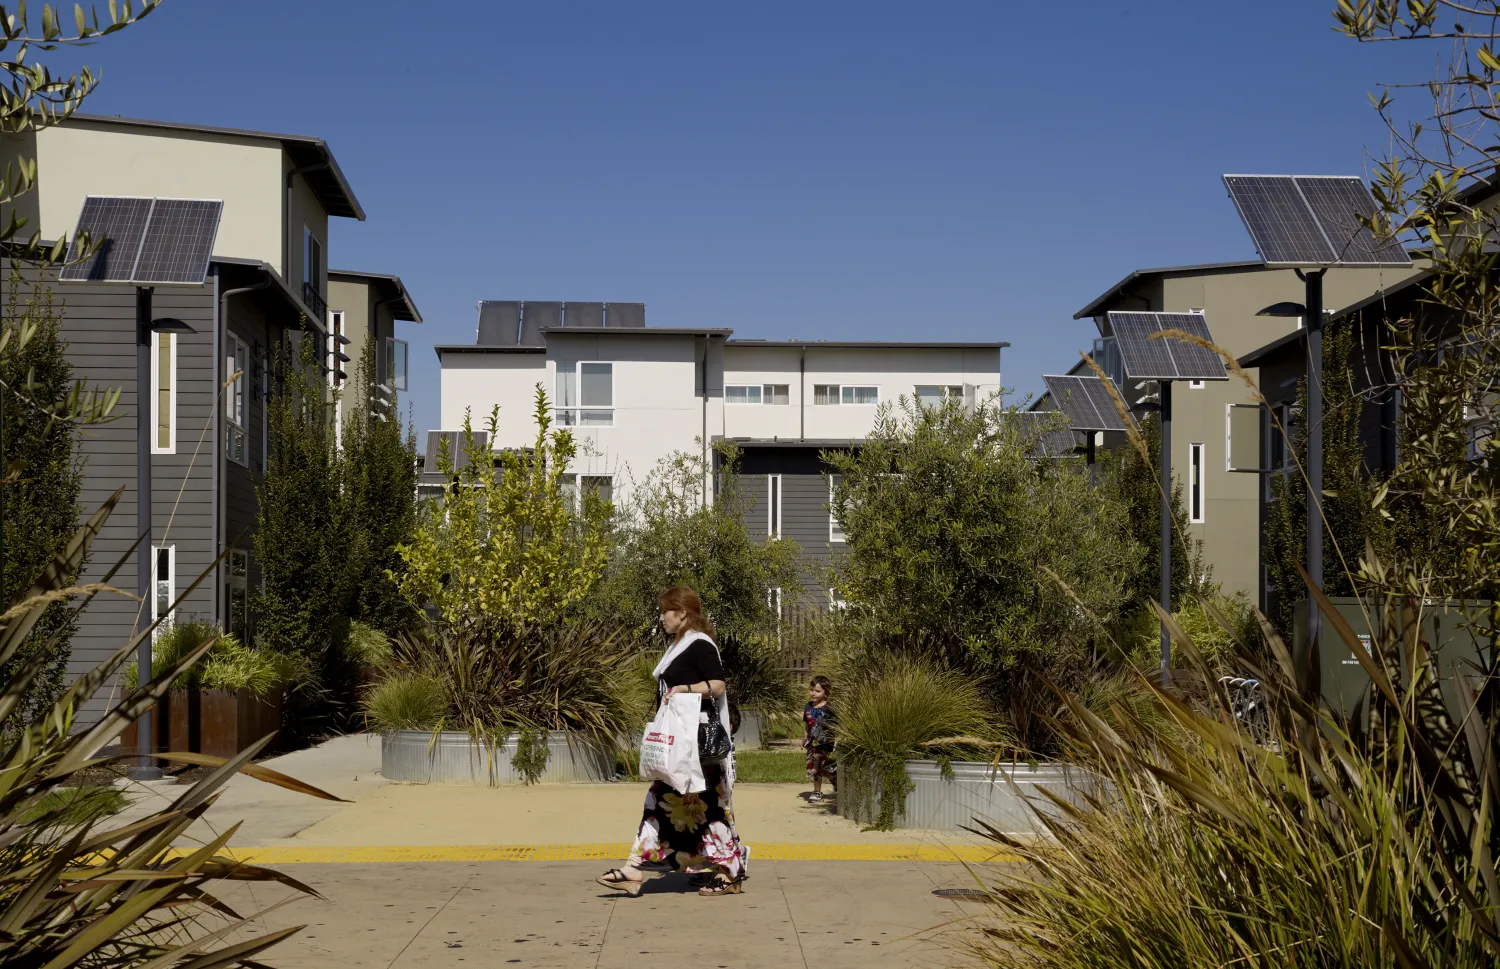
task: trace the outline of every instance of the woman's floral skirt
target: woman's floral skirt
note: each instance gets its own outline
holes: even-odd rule
[[[629,864],[633,866],[668,865],[673,868],[693,870],[713,870],[732,880],[739,880],[745,873],[744,853],[736,830],[730,796],[724,786],[723,764],[704,764],[706,790],[698,794],[680,794],[661,781],[652,784],[646,796],[642,820],[631,853]]]

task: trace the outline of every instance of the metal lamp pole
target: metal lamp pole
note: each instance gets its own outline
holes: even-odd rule
[[[1159,383],[1160,391],[1160,418],[1161,436],[1160,477],[1161,504],[1160,512],[1160,602],[1163,610],[1168,616],[1172,613],[1171,580],[1172,552],[1171,547],[1172,528],[1171,431],[1172,402],[1171,393],[1172,381],[1162,379]],[[1170,685],[1171,649],[1170,635],[1165,619],[1160,624],[1161,685],[1165,688]]]
[[[1307,329],[1307,389],[1306,414],[1308,429],[1307,467],[1308,489],[1306,543],[1307,570],[1313,583],[1320,591],[1323,585],[1323,522],[1321,502],[1323,483],[1322,345],[1323,327],[1323,270],[1304,272],[1298,269],[1297,274],[1305,283],[1305,325]],[[1316,597],[1308,597],[1308,649],[1316,649],[1320,630],[1320,617]]]
[[[137,298],[136,340],[137,358],[137,481],[138,591],[140,598],[136,626],[137,635],[143,634],[151,626],[156,558],[152,544],[152,483],[151,464],[152,442],[151,399],[155,390],[151,381],[151,333],[174,334],[189,334],[197,332],[181,320],[166,318],[154,321],[152,311],[153,287],[140,286],[136,288]],[[137,765],[128,773],[131,780],[158,780],[164,775],[153,758],[155,742],[154,730],[155,710],[147,706],[137,722]],[[144,635],[137,647],[137,685],[144,685],[152,679],[153,657],[152,637]]]

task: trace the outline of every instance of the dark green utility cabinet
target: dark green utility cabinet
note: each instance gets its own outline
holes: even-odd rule
[[[1481,684],[1479,669],[1487,668],[1491,643],[1472,627],[1486,616],[1490,603],[1481,601],[1430,603],[1421,609],[1422,638],[1436,653],[1442,694],[1451,716],[1458,722],[1467,714],[1458,685],[1459,677],[1468,677],[1471,693],[1477,694]],[[1368,714],[1370,679],[1356,657],[1325,616],[1320,637],[1321,690],[1325,702],[1331,710],[1363,725]],[[1368,654],[1374,622],[1377,632],[1385,617],[1378,601],[1369,601],[1363,609],[1358,598],[1332,598],[1335,609],[1348,622]],[[1296,603],[1293,650],[1300,668],[1307,651],[1307,600]]]

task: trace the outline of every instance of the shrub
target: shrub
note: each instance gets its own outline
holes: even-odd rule
[[[888,831],[902,814],[910,783],[905,774],[905,760],[915,758],[948,758],[985,754],[1007,738],[996,725],[982,694],[969,676],[917,659],[896,656],[869,674],[871,678],[846,690],[845,699],[834,701],[836,720],[834,729],[843,803],[855,805],[858,812],[873,817],[873,827]],[[878,805],[872,813],[869,800],[878,794]]]
[[[359,621],[351,622],[348,643],[348,650],[351,661],[359,666],[378,668],[383,668],[391,661],[393,654],[391,639],[378,629]]]
[[[1269,642],[1279,661],[1259,674],[1269,714],[1262,737],[1238,726],[1227,697],[1211,696],[1207,710],[1194,709],[1151,685],[1158,710],[1178,729],[1165,731],[1130,714],[1108,727],[1075,704],[1069,732],[1078,760],[1110,780],[1115,796],[1067,816],[1042,819],[1057,839],[1022,843],[992,830],[987,833],[1028,864],[998,874],[991,896],[999,909],[975,944],[990,965],[1031,969],[1073,969],[1109,965],[1170,965],[1193,969],[1234,965],[1253,967],[1451,967],[1469,969],[1494,965],[1500,950],[1493,919],[1500,902],[1495,876],[1496,821],[1488,809],[1492,782],[1476,781],[1496,760],[1500,713],[1465,683],[1458,688],[1466,719],[1463,741],[1441,696],[1437,656],[1422,639],[1415,611],[1402,600],[1390,600],[1369,653],[1324,598],[1325,633],[1351,651],[1375,682],[1369,731],[1354,731],[1302,698],[1299,672],[1279,638]],[[1176,643],[1192,656],[1192,638],[1178,634]]]
[[[1187,595],[1172,617],[1195,643],[1211,674],[1218,676],[1232,674],[1238,643],[1249,641],[1257,632],[1252,607],[1241,592],[1229,597],[1214,587],[1198,595]],[[1160,621],[1157,613],[1146,604],[1132,613],[1132,620],[1125,628],[1125,643],[1130,661],[1135,668],[1150,672],[1160,669]],[[1172,663],[1173,669],[1186,669],[1189,663],[1180,646],[1173,645]]]
[[[399,730],[441,730],[449,705],[443,682],[435,676],[424,674],[397,674],[383,679],[369,690],[364,699],[364,707],[367,723],[373,729],[380,732]]]
[[[800,689],[783,665],[775,644],[767,638],[759,636],[746,636],[731,632],[721,636],[718,644],[725,669],[728,697],[740,710],[753,710],[768,714],[788,711],[800,706]]]
[[[633,490],[634,500],[616,515],[616,545],[603,581],[587,605],[591,615],[630,627],[644,642],[658,629],[657,600],[662,590],[684,584],[697,591],[721,636],[755,637],[775,633],[776,614],[765,590],[782,588],[784,609],[793,606],[793,590],[801,589],[797,544],[787,539],[752,538],[744,523],[750,500],[739,486],[737,449],[728,442],[715,442],[721,465],[715,474],[701,455],[677,452],[661,460],[644,483]],[[702,501],[705,482],[713,484],[713,501]]]
[[[162,629],[153,644],[153,678],[163,676],[204,644],[213,643],[200,661],[174,679],[171,686],[174,691],[193,688],[237,691],[244,690],[261,697],[282,686],[292,691],[316,683],[316,669],[306,656],[281,654],[245,645],[231,633],[224,633],[211,623],[181,622]],[[124,680],[132,689],[137,681],[135,661],[125,667]]]

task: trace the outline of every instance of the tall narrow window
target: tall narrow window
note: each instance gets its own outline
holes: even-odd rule
[[[248,642],[248,623],[249,619],[248,600],[248,552],[240,550],[231,550],[229,554],[225,590],[225,616],[227,631],[233,634],[243,642]]]
[[[324,272],[322,243],[312,232],[310,228],[304,227],[303,290],[304,302],[320,316],[326,311],[326,302],[323,295],[324,289],[323,284]]]
[[[407,341],[391,338],[386,338],[386,375],[388,384],[393,390],[404,391],[408,389],[408,346]]]
[[[176,418],[175,409],[177,376],[176,372],[177,338],[174,333],[152,333],[151,368],[153,416],[154,429],[152,448],[153,453],[174,453],[176,439],[175,430]]]
[[[175,545],[152,546],[153,574],[151,588],[151,617],[153,621],[163,620],[162,627],[169,625],[172,620],[173,604],[175,597]]]
[[[227,385],[224,391],[225,438],[225,451],[229,459],[239,464],[248,466],[248,448],[245,428],[246,420],[249,352],[246,344],[231,332],[226,338],[225,377]]]
[[[579,384],[580,424],[584,426],[611,426],[613,422],[613,372],[611,363],[584,362],[579,364]]]
[[[782,476],[778,474],[769,474],[767,478],[767,491],[768,537],[775,539],[782,536]]]
[[[1204,455],[1204,444],[1193,442],[1190,446],[1190,522],[1201,523],[1205,520],[1204,513],[1205,496],[1204,475],[1205,470]]]
[[[837,518],[834,512],[834,498],[842,482],[841,475],[830,475],[829,480],[829,505],[830,509],[829,520],[829,542],[846,542],[845,532],[842,525]]]

